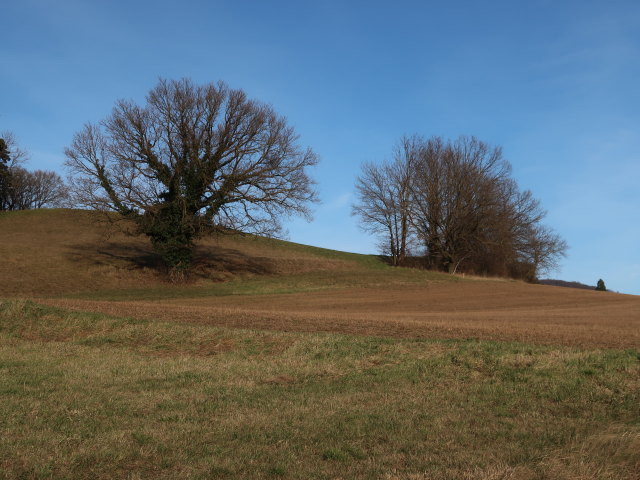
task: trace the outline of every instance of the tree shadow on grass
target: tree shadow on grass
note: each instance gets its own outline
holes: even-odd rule
[[[163,268],[162,259],[151,248],[135,245],[129,243],[108,241],[110,242],[104,242],[99,245],[91,244],[78,244],[70,245],[68,255],[71,260],[77,263],[94,266],[110,266],[127,270],[147,269],[158,270]]]
[[[204,246],[197,246],[194,252],[193,263],[193,274],[207,276],[207,272],[226,272],[234,274],[248,274],[264,275],[276,273],[276,264],[271,258],[250,256],[238,250],[229,248]]]
[[[98,247],[94,244],[76,244],[69,247],[69,257],[72,261],[80,264],[98,266],[109,266],[128,271],[145,270],[150,270],[160,275],[166,274],[166,268],[161,258],[150,246],[138,245],[126,242],[110,241],[101,243]],[[249,274],[264,275],[276,273],[276,265],[273,260],[265,257],[254,257],[232,248],[215,247],[198,245],[194,251],[193,261],[190,276],[197,278],[213,278],[218,277],[222,274]]]

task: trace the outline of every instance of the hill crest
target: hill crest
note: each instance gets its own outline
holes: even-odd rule
[[[238,234],[221,234],[202,238],[197,242],[193,272],[188,286],[178,287],[168,284],[159,257],[153,250],[146,236],[129,234],[130,230],[107,220],[102,213],[80,210],[59,209],[0,212],[0,290],[3,296],[30,296],[80,294],[87,292],[149,289],[212,288],[225,289],[220,284],[236,284],[242,280],[264,281],[267,277],[276,284],[289,283],[280,289],[294,288],[296,283],[316,283],[308,288],[322,288],[323,284],[332,285],[341,279],[351,285],[385,283],[379,276],[387,274],[399,281],[433,279],[442,281],[449,276],[433,272],[398,271],[389,267],[377,256],[349,253],[298,244],[277,239]]]

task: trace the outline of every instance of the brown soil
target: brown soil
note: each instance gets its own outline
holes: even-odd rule
[[[73,300],[42,300],[47,304],[82,310],[98,311],[116,315],[243,328],[315,332],[320,331],[382,336],[428,338],[470,338],[504,340],[589,347],[640,348],[640,297],[606,292],[585,291],[503,281],[470,281],[461,283],[433,284],[427,286],[380,289],[367,288],[344,290],[328,290],[295,294],[214,297],[191,299],[179,299],[154,302],[116,302]]]

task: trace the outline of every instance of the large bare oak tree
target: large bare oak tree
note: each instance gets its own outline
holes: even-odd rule
[[[278,232],[282,215],[299,214],[309,216],[308,204],[317,198],[307,169],[319,161],[312,149],[300,147],[295,130],[267,104],[248,99],[242,90],[229,89],[224,83],[197,85],[187,79],[176,81],[162,80],[148,93],[145,106],[122,100],[117,102],[111,114],[99,124],[86,124],[66,150],[67,164],[73,174],[72,190],[77,204],[92,208],[116,212],[137,222],[140,231],[149,236],[154,247],[161,254],[173,279],[181,279],[190,267],[194,239],[202,233],[204,227],[213,225],[265,234]]]

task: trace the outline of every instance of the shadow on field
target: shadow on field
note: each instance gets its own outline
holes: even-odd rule
[[[76,263],[87,264],[98,266],[110,266],[131,271],[141,269],[155,270],[159,273],[165,273],[165,267],[160,256],[149,247],[122,242],[109,241],[97,246],[93,244],[77,244],[69,246],[69,258]],[[271,258],[250,256],[238,250],[220,247],[197,246],[194,251],[192,270],[193,277],[209,278],[212,273],[251,274],[263,275],[276,273],[278,267]]]
[[[161,270],[163,266],[161,258],[150,248],[123,242],[104,242],[98,246],[94,244],[75,244],[69,246],[69,258],[76,263],[89,264],[97,266],[112,266],[129,270],[133,270],[145,268]]]
[[[193,270],[196,275],[206,272],[227,272],[237,274],[247,273],[263,275],[276,273],[276,264],[272,259],[265,257],[258,257],[250,256],[238,250],[220,247],[198,246],[194,251]]]

